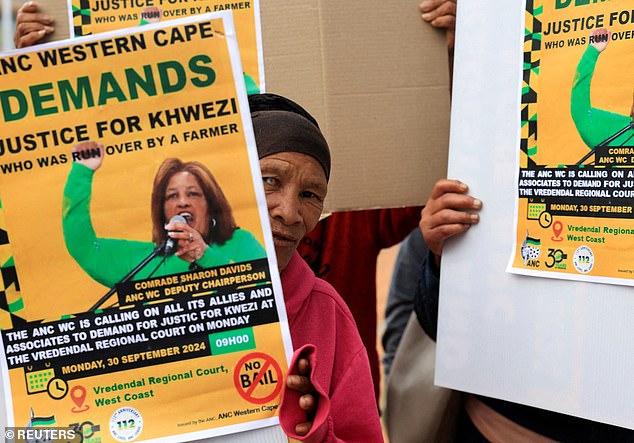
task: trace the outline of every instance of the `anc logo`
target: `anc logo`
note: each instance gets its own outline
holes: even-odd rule
[[[539,267],[539,262],[537,259],[539,258],[541,251],[541,241],[542,240],[530,237],[527,230],[526,236],[522,244],[520,252],[522,257],[524,266],[535,267]]]

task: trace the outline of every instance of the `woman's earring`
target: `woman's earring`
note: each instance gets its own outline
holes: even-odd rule
[[[211,223],[211,228],[213,229],[215,228],[217,223],[215,218],[212,218]]]

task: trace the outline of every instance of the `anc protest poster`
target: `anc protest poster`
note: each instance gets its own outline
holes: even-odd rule
[[[508,271],[529,275],[629,285],[634,284],[634,128],[630,115],[634,111],[632,82],[634,71],[634,10],[631,4],[623,1],[597,2],[570,0],[526,1],[523,73],[521,99],[521,129],[517,183],[516,236]]]
[[[68,8],[69,26],[71,37],[91,35],[109,31],[206,13],[228,10],[233,13],[234,21],[247,88],[251,92],[265,92],[265,85],[260,18],[259,0],[228,2],[220,0],[68,0]]]
[[[98,442],[195,439],[274,424],[291,346],[253,136],[242,75],[231,15],[223,12],[58,42],[2,54],[0,165],[3,290],[0,295],[2,411],[9,426],[51,426],[76,428],[87,441]],[[181,216],[176,242],[166,239],[165,222],[178,223]],[[181,257],[176,255],[200,243]]]

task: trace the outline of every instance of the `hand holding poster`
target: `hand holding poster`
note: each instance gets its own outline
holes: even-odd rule
[[[631,82],[634,63],[633,38],[634,12],[622,2],[583,3],[567,1],[527,2],[526,15],[528,33],[525,42],[524,81],[522,95],[522,133],[518,182],[517,231],[514,251],[509,266],[509,271],[531,275],[630,285],[634,284],[634,204],[634,107]]]
[[[10,241],[3,252],[14,256],[16,276],[2,296],[2,377],[9,426],[26,426],[45,416],[49,426],[67,427],[89,422],[101,441],[151,440],[176,435],[198,438],[274,424],[290,345],[281,291],[271,242],[250,118],[240,113],[246,106],[246,96],[232,22],[225,12],[116,32],[10,53],[0,59],[3,86],[0,95],[3,129],[0,147],[3,224]]]

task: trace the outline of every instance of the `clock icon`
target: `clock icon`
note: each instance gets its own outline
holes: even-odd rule
[[[549,212],[545,211],[540,214],[539,219],[539,223],[541,227],[546,228],[550,227],[553,221],[553,217],[552,216]]]
[[[47,391],[50,397],[56,400],[60,400],[66,396],[68,392],[68,385],[66,381],[60,378],[52,378],[49,382],[47,386]]]

